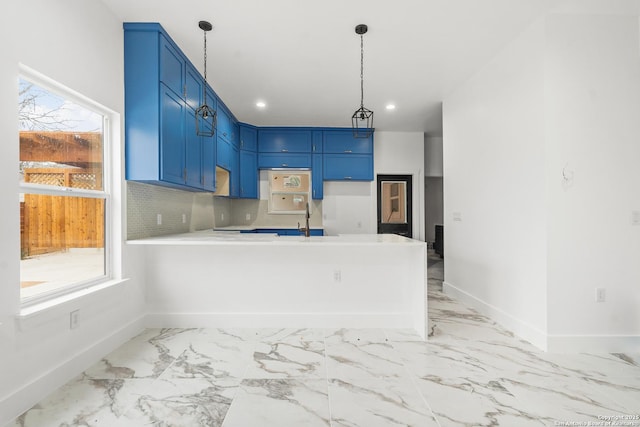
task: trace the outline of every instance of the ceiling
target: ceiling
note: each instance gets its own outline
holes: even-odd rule
[[[198,27],[198,20],[208,20],[215,28],[207,35],[208,81],[240,121],[262,126],[326,126],[349,127],[351,114],[360,106],[360,39],[354,29],[357,24],[367,24],[370,30],[364,36],[364,105],[375,112],[374,127],[380,131],[419,131],[434,135],[442,135],[442,100],[488,61],[503,47],[559,0],[343,0],[227,0],[101,0],[124,22],[159,22],[199,70],[203,73],[203,32]],[[261,110],[255,105],[259,99],[268,106]],[[389,102],[396,105],[395,111],[384,108]]]

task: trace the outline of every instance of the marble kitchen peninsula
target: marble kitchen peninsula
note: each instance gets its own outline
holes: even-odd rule
[[[427,319],[426,292],[426,243],[394,235],[351,235],[303,237],[219,232],[209,230],[190,233],[128,241],[129,245],[143,245],[146,252],[147,298],[148,308],[147,323],[149,327],[211,327],[336,328],[411,328],[424,339]]]

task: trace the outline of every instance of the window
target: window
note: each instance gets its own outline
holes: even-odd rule
[[[20,148],[19,170],[20,178],[20,225],[21,249],[20,282],[22,302],[28,304],[110,278],[110,258],[108,249],[110,227],[109,216],[109,182],[105,175],[107,168],[108,123],[109,115],[108,111],[69,90],[34,76],[21,76],[18,83],[19,138]]]

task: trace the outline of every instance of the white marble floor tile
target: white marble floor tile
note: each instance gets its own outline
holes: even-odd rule
[[[164,343],[190,330],[182,329],[153,329],[144,332],[126,343],[102,359],[84,373],[87,378],[102,379],[127,378],[157,378],[172,364],[177,356],[184,351],[184,347],[179,351],[171,351]]]
[[[326,370],[324,346],[323,341],[303,341],[291,338],[290,342],[279,342],[269,343],[261,342],[256,345],[253,354],[253,359],[243,377],[247,378],[295,378],[299,377],[312,378],[326,378]]]
[[[236,379],[214,380],[198,378],[196,379],[160,379],[155,381],[152,388],[145,393],[137,396],[134,403],[117,422],[114,426],[121,427],[135,427],[147,425],[179,427],[205,426],[210,427],[217,427],[221,426],[237,391],[240,380]]]
[[[271,426],[286,427],[301,427],[330,426],[328,395],[328,386],[326,380],[296,379],[248,379],[242,381],[224,422],[224,427]]]
[[[390,343],[384,341],[377,343],[368,342],[370,343],[362,345],[347,343],[331,345],[326,347],[327,377],[346,380],[387,377],[392,378],[408,378],[408,373],[398,355]]]
[[[386,337],[386,341],[391,342],[424,342],[424,340],[419,336],[415,330],[411,329],[402,329],[399,328],[395,329],[384,329],[384,333]]]
[[[324,332],[322,329],[304,328],[298,329],[286,328],[284,329],[266,329],[261,332],[257,338],[259,342],[268,343],[281,343],[298,344],[304,342],[309,342],[313,341],[320,342],[324,341]]]
[[[514,426],[523,427],[534,426],[538,427],[548,425],[540,420],[538,416],[520,407],[520,402],[504,385],[499,379],[486,376],[464,377],[451,375],[448,379],[433,375],[416,379],[416,383],[422,395],[428,404],[440,426],[445,427],[472,426],[476,427],[485,426]]]
[[[150,389],[154,380],[142,379],[76,379],[62,387],[18,418],[12,427],[97,426],[114,426],[119,418],[132,404],[136,396]]]
[[[638,414],[640,410],[640,395],[638,390],[601,386],[585,380],[575,379],[571,380],[550,378],[545,382],[531,383],[506,378],[501,380],[517,399],[521,408],[537,418],[544,421],[549,425],[553,425],[557,422],[568,422],[597,423],[602,416],[612,416],[626,414]],[[640,426],[640,420],[635,424]],[[630,410],[629,405],[635,408]]]
[[[240,340],[214,341],[207,339],[201,341],[195,340],[186,348],[163,373],[160,378],[164,379],[177,378],[242,378],[253,359],[255,343]]]
[[[366,345],[372,343],[382,343],[386,341],[386,336],[383,329],[329,329],[325,330],[325,342],[327,347],[344,344],[361,345]]]
[[[383,379],[352,380],[348,381],[334,379],[329,381],[329,398],[331,413],[331,427],[370,427],[409,426],[438,427],[438,424],[414,383],[407,379]]]

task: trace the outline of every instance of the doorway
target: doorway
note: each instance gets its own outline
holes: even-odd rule
[[[412,238],[412,175],[377,175],[377,234],[396,234]]]

